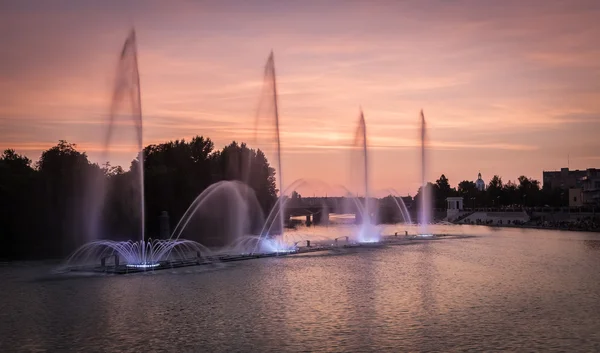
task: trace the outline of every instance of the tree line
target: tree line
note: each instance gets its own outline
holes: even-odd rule
[[[484,190],[478,190],[475,182],[467,180],[462,181],[455,187],[451,187],[449,180],[443,173],[434,183],[429,182],[426,186],[433,200],[433,204],[435,208],[446,209],[446,197],[463,197],[465,208],[490,208],[513,207],[542,207],[546,206],[555,207],[568,206],[568,193],[560,189],[556,188],[541,187],[538,180],[524,176],[520,176],[516,181],[509,181],[505,183],[500,176],[494,175],[487,184]],[[417,205],[420,201],[422,192],[422,187],[420,187],[415,198]]]
[[[43,152],[36,163],[8,148],[0,157],[0,259],[35,259],[64,257],[89,239],[90,225],[97,226],[102,233],[101,238],[115,240],[130,240],[132,234],[140,234],[140,221],[131,215],[139,211],[139,156],[132,161],[129,170],[106,163],[102,165],[90,162],[86,153],[77,150],[77,145],[61,140],[57,145]],[[234,142],[219,150],[215,150],[213,141],[198,135],[189,141],[178,140],[145,147],[143,152],[146,237],[157,238],[159,230],[159,216],[163,210],[169,212],[171,230],[196,197],[211,184],[224,180],[238,180],[246,182],[254,192],[263,212],[267,213],[276,202],[278,191],[275,184],[275,169],[270,166],[264,153]],[[103,197],[100,215],[94,224],[94,202],[101,193]],[[98,187],[107,191],[99,192]]]
[[[60,140],[57,145],[43,152],[36,163],[11,149],[5,150],[0,157],[0,259],[26,259],[63,257],[85,242],[96,238],[89,236],[90,226],[97,228],[101,235],[97,238],[109,238],[113,240],[130,240],[133,234],[140,234],[140,222],[134,215],[139,212],[139,156],[132,161],[129,170],[106,163],[102,165],[90,162],[85,152],[78,151],[75,144]],[[275,172],[262,151],[250,149],[244,144],[233,142],[220,150],[215,150],[213,141],[198,135],[189,141],[178,140],[145,147],[143,151],[145,210],[145,237],[157,238],[159,229],[159,216],[163,210],[169,213],[171,230],[196,197],[211,184],[224,180],[239,180],[247,183],[254,192],[264,215],[268,213],[277,200]],[[474,182],[465,180],[452,187],[444,174],[434,182],[427,184],[435,208],[446,209],[446,197],[463,196],[465,208],[523,206],[527,207],[562,206],[568,204],[568,195],[559,189],[541,188],[539,181],[521,175],[516,182],[504,182],[500,176],[494,175],[483,191],[478,190]],[[94,224],[94,199],[98,194],[100,184],[105,191],[100,216]],[[421,196],[420,187],[412,205],[418,207]]]

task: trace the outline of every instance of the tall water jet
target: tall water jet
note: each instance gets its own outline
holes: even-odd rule
[[[111,145],[117,125],[133,125],[135,132],[135,148],[138,153],[137,163],[132,165],[132,171],[136,176],[131,186],[135,191],[137,200],[133,206],[134,210],[132,216],[139,219],[139,233],[138,238],[143,241],[144,237],[145,218],[144,209],[144,174],[143,133],[140,80],[138,66],[136,36],[135,30],[132,28],[122,48],[118,59],[114,84],[111,96],[110,110],[108,115],[107,128],[103,143],[101,158],[102,162],[106,162],[110,159]],[[98,240],[106,230],[102,228],[102,218],[108,190],[103,176],[98,178],[92,186],[94,194],[92,201],[91,220],[88,226],[88,240]]]
[[[427,185],[427,163],[426,152],[427,146],[426,123],[423,110],[420,111],[420,127],[421,149],[421,189],[420,212],[420,225],[419,230],[421,234],[429,234],[428,229],[428,225],[431,220],[431,212],[432,208],[431,205],[432,201],[429,187]]]
[[[272,222],[266,225],[262,235],[273,235],[269,232],[279,232],[283,233],[284,225],[284,204],[285,198],[283,186],[280,128],[278,98],[277,92],[276,77],[273,51],[272,50],[265,65],[263,87],[256,116],[255,127],[255,143],[266,156],[270,160],[274,160],[276,164],[276,180],[278,187],[279,195],[275,204],[272,208],[271,213],[267,218],[267,222]],[[278,230],[272,228],[276,221]]]
[[[134,175],[130,189],[120,190],[119,201],[127,202],[131,199],[135,199],[133,205],[134,210],[128,216],[139,222],[139,240],[120,241],[106,240],[97,240],[100,233],[107,234],[106,230],[101,228],[103,212],[105,208],[107,191],[103,181],[98,180],[95,186],[97,191],[92,201],[92,220],[89,225],[88,233],[92,235],[90,241],[79,248],[68,258],[63,266],[64,270],[73,270],[112,271],[116,273],[128,272],[132,269],[137,270],[156,269],[209,262],[213,261],[209,249],[195,241],[177,238],[152,240],[145,237],[144,161],[143,144],[143,131],[140,82],[135,31],[132,29],[123,46],[118,61],[115,82],[112,93],[109,116],[102,155],[104,161],[108,160],[112,141],[119,125],[123,123],[119,119],[125,117],[124,125],[133,125],[136,136],[137,159],[132,162],[130,175]],[[124,104],[127,104],[128,111],[122,110]],[[135,196],[127,195],[132,190]],[[190,223],[187,217],[184,222]]]
[[[369,176],[367,137],[366,125],[364,115],[361,109],[353,146],[355,150],[356,157],[352,163],[351,168],[356,164],[360,169],[359,176],[355,186],[358,192],[363,194],[365,201],[361,204],[358,200],[356,204],[357,208],[357,216],[360,217],[359,222],[359,230],[357,236],[358,242],[374,242],[380,240],[379,232],[376,228],[373,221],[374,216],[373,213],[372,200],[370,199]],[[354,175],[353,170],[350,175]]]
[[[360,113],[359,123],[356,134],[355,139],[355,144],[362,148],[363,162],[363,166],[364,186],[365,200],[368,200],[369,196],[368,164],[367,143],[366,130],[366,126],[363,111],[362,113],[362,109]],[[365,207],[368,211],[368,202],[365,202]]]

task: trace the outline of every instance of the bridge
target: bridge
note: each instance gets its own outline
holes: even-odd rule
[[[362,208],[365,202],[364,198],[335,197],[313,198],[306,198],[299,197],[287,199],[284,210],[286,223],[290,224],[292,217],[306,217],[304,222],[308,225],[315,224],[328,224],[330,214],[354,214],[355,218],[355,223],[360,223],[362,218],[360,208]],[[394,201],[390,198],[377,199],[375,198],[369,198],[369,205],[371,210],[376,211],[370,216],[374,217],[377,216],[376,223],[396,223],[406,221],[398,207],[399,200]],[[413,202],[404,197],[407,208],[408,214],[412,221],[418,220],[417,211],[413,206]],[[433,219],[443,219],[446,215],[446,209],[442,210],[433,210]]]

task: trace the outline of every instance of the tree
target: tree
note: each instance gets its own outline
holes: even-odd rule
[[[100,178],[103,172],[99,165],[89,163],[86,153],[78,152],[75,145],[64,140],[60,140],[57,145],[43,152],[36,165],[42,182],[41,201],[37,204],[48,209],[43,214],[47,230],[53,233],[55,238],[51,239],[43,238],[48,250],[55,256],[63,256],[72,251],[74,247],[83,244],[86,240],[87,227],[91,214],[90,210],[92,195],[96,193],[96,186],[94,182]]]
[[[539,204],[540,194],[540,188],[539,181],[529,178],[525,176],[520,176],[518,179],[519,184],[518,189],[518,193],[522,200],[521,204],[529,207],[534,206]]]
[[[492,206],[498,206],[502,203],[503,185],[501,177],[495,174],[490,181],[487,188],[487,194]]]
[[[437,190],[442,193],[447,194],[451,193],[452,189],[449,183],[449,181],[444,174],[442,174],[439,179],[436,180],[436,182]]]
[[[425,193],[428,198],[429,196],[431,203],[432,201],[432,207],[436,207],[435,203],[437,190],[438,188],[437,184],[434,184],[430,182],[429,181],[426,185]],[[417,209],[421,209],[421,205],[423,201],[423,186],[419,187],[418,191],[414,199]]]
[[[502,179],[500,176],[496,175],[494,175],[490,181],[488,185],[488,189],[502,189],[503,186]]]
[[[449,193],[451,188],[449,182],[449,181],[443,173],[437,181],[436,179],[436,183],[438,187],[438,190],[443,193]]]
[[[488,207],[488,195],[486,190],[480,191],[477,187],[475,182],[467,180],[463,180],[465,181],[460,182],[458,188],[458,194],[464,198],[464,203],[466,208]]]
[[[435,201],[436,208],[440,208],[442,209],[446,207],[446,198],[456,195],[456,190],[451,187],[448,180],[443,173],[437,181],[436,179],[435,190],[435,197],[436,203]]]
[[[541,202],[543,206],[558,207],[564,206],[568,205],[568,195],[564,191],[559,188],[553,188],[550,186],[545,184],[541,191]]]
[[[159,228],[158,217],[162,211],[167,211],[170,216],[170,220],[174,223],[184,214],[188,207],[199,194],[213,182],[213,172],[210,159],[213,152],[213,143],[210,139],[200,136],[196,136],[189,142],[182,140],[171,141],[157,145],[147,146],[144,150],[144,162],[145,184],[146,229],[151,233],[156,233]]]
[[[501,201],[503,205],[508,206],[517,205],[515,204],[520,204],[521,199],[520,201],[518,190],[517,189],[517,185],[512,181],[508,181],[503,187],[503,196]]]
[[[10,259],[23,258],[25,253],[32,250],[32,245],[36,243],[34,237],[37,232],[37,223],[31,212],[35,207],[36,191],[34,187],[37,179],[37,172],[31,168],[31,160],[24,156],[17,154],[13,149],[7,149],[0,157],[0,259]]]
[[[14,149],[6,149],[0,158],[0,161],[2,161],[3,165],[15,171],[20,171],[22,172],[31,169],[31,160],[25,156],[17,154]]]
[[[474,196],[476,189],[476,184],[473,182],[468,180],[464,180],[458,184],[458,194],[464,197],[470,197]]]
[[[267,214],[275,204],[278,192],[275,182],[275,170],[269,164],[263,152],[234,142],[219,151],[214,151],[214,143],[208,138],[197,136],[189,141],[179,140],[148,146],[131,163],[129,170],[106,163],[101,167],[89,162],[86,154],[78,151],[75,145],[62,140],[55,146],[43,152],[33,169],[29,159],[11,150],[6,150],[0,157],[0,258],[6,259],[64,257],[84,241],[101,238],[116,240],[138,240],[140,227],[139,216],[142,206],[140,192],[144,192],[145,204],[145,238],[156,237],[158,229],[158,216],[162,210],[170,214],[171,230],[195,198],[211,184],[221,180],[239,180],[245,182],[254,190],[257,200],[250,211]],[[140,173],[142,155],[144,170],[144,184],[142,189]],[[97,237],[85,237],[93,227],[97,227]]]

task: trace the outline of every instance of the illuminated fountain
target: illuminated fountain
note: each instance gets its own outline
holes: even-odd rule
[[[295,250],[295,245],[287,242],[284,236],[284,214],[286,198],[283,186],[283,174],[281,154],[281,144],[279,110],[274,55],[271,50],[264,71],[263,86],[256,115],[254,145],[258,148],[267,156],[268,160],[275,161],[276,165],[275,169],[278,174],[276,179],[279,189],[279,195],[275,204],[271,209],[259,234],[259,241],[253,251],[258,251],[260,244],[267,243],[272,251],[280,253],[287,253]]]
[[[275,207],[271,211],[266,220],[264,228],[260,233],[263,239],[273,242],[273,249],[284,252],[297,249],[292,245],[305,241],[313,241],[317,244],[335,245],[340,238],[347,238],[354,244],[362,244],[379,243],[383,238],[382,232],[383,227],[377,225],[378,211],[375,200],[371,195],[369,184],[369,168],[367,134],[364,115],[361,111],[351,150],[350,175],[355,193],[340,185],[333,189],[321,181],[299,179],[292,183],[284,192],[280,192],[280,196]],[[281,216],[286,211],[289,195],[307,185],[314,186],[315,183],[320,185],[321,189],[330,190],[335,189],[334,194],[345,194],[346,205],[342,207],[346,212],[355,214],[355,225],[351,230],[343,229],[343,235],[331,230],[327,236],[313,232],[309,234],[302,232],[282,232],[275,236],[272,229],[282,222]],[[388,190],[394,204],[405,223],[412,224],[410,216],[405,204],[396,191]],[[327,212],[326,205],[322,205],[323,212]],[[277,130],[279,124],[274,124]],[[278,139],[272,139],[277,142],[278,147]],[[274,136],[280,136],[277,132]],[[280,152],[279,147],[275,151]]]
[[[211,185],[200,194],[192,203],[176,226],[171,236],[172,239],[180,239],[183,235],[187,239],[201,243],[211,245],[212,253],[217,256],[228,255],[278,253],[289,253],[295,249],[291,246],[282,247],[279,243],[281,236],[273,237],[261,236],[263,228],[270,223],[265,221],[260,204],[253,189],[245,183],[238,181],[221,181]]]
[[[429,230],[429,225],[431,221],[432,201],[431,189],[427,185],[427,164],[426,151],[427,147],[426,124],[423,110],[420,111],[420,118],[421,156],[421,194],[419,218],[419,232],[418,237],[431,237],[433,236]]]
[[[356,204],[357,206],[358,228],[354,237],[357,242],[362,243],[375,243],[381,241],[381,228],[376,226],[375,221],[377,217],[375,208],[372,204],[373,201],[370,196],[369,179],[369,169],[366,125],[364,115],[361,109],[358,124],[354,140],[353,151],[355,158],[351,166],[351,173],[357,180],[357,186],[364,196],[364,201],[357,200]]]
[[[143,124],[142,113],[140,80],[138,66],[136,35],[133,29],[126,40],[119,57],[102,156],[107,161],[111,145],[111,141],[118,125],[133,125],[135,132],[136,147],[139,152],[138,158],[132,165],[132,172],[135,176],[129,186],[138,199],[129,205],[132,209],[130,217],[138,226],[138,240],[123,241],[101,240],[106,231],[102,226],[102,217],[106,200],[107,186],[102,178],[93,179],[91,187],[94,192],[91,201],[91,219],[88,226],[86,239],[89,241],[75,251],[59,269],[64,270],[85,270],[123,272],[178,266],[185,264],[210,261],[211,252],[204,246],[194,241],[175,238],[154,240],[145,238]],[[117,120],[123,117],[130,119],[122,124]],[[124,105],[130,109],[123,112]]]
[[[265,256],[269,254],[288,254],[296,251],[296,245],[283,234],[283,211],[286,199],[284,191],[279,192],[279,197],[274,196],[274,205],[261,205],[254,190],[260,187],[254,181],[268,179],[268,173],[278,173],[276,180],[280,190],[282,189],[281,147],[279,131],[279,122],[274,57],[272,51],[267,60],[264,72],[264,83],[256,115],[254,144],[258,149],[249,149],[244,145],[240,146],[239,154],[226,159],[227,169],[235,172],[230,177],[242,179],[221,181],[211,185],[198,195],[188,208],[176,226],[168,243],[176,244],[185,236],[185,244],[203,244],[211,249],[202,246],[199,252],[213,259],[223,260],[235,256]],[[267,160],[275,161],[275,169],[268,166]],[[264,218],[263,209],[270,209],[268,216]]]
[[[272,51],[265,66],[263,88],[256,117],[254,150],[242,146],[241,158],[237,159],[241,180],[221,181],[206,188],[190,205],[168,239],[145,239],[143,126],[135,31],[132,30],[125,43],[118,62],[116,82],[113,93],[103,157],[107,161],[117,119],[123,116],[129,117],[135,129],[138,158],[132,165],[133,180],[131,187],[136,196],[131,217],[139,226],[138,240],[122,241],[102,240],[100,235],[108,233],[102,227],[102,213],[105,205],[106,187],[103,181],[97,181],[92,207],[93,212],[88,231],[88,242],[75,251],[67,260],[63,268],[67,270],[87,270],[123,273],[193,265],[299,252],[298,243],[307,241],[306,251],[312,251],[310,241],[315,239],[332,246],[342,238],[353,244],[381,243],[383,229],[377,225],[378,211],[370,192],[367,135],[364,114],[361,110],[352,150],[353,156],[351,175],[358,177],[357,190],[361,197],[346,190],[351,209],[356,216],[356,223],[351,234],[307,238],[301,233],[285,232],[285,209],[290,193],[302,184],[302,180],[293,183],[285,191],[283,188],[280,127],[274,58]],[[278,189],[270,191],[274,204],[260,204],[252,186],[255,179],[276,178]],[[426,198],[427,202],[422,202],[420,233],[426,236],[431,202]],[[389,190],[405,222],[411,223],[408,210],[395,191]],[[425,186],[425,120],[421,112],[422,174]],[[118,114],[126,102],[132,109],[125,114]],[[267,159],[275,162],[275,168],[268,166]],[[264,218],[263,209],[271,210]]]
[[[119,241],[101,240],[88,243],[79,248],[68,258],[64,269],[73,270],[94,270],[103,271],[110,270],[114,272],[129,272],[136,270],[155,269],[161,267],[171,267],[211,262],[210,250],[194,241],[184,240],[175,240],[150,239],[137,241]]]

